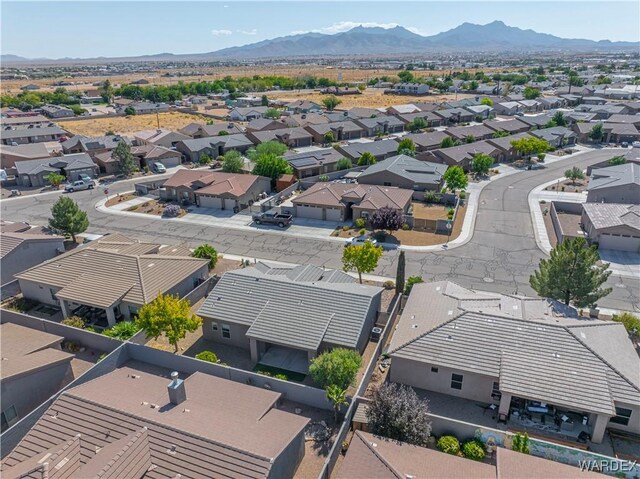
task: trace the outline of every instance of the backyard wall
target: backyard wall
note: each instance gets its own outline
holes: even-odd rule
[[[560,244],[566,237],[572,238],[577,236],[576,232],[564,231],[560,220],[558,217],[558,212],[581,215],[582,211],[582,204],[580,203],[556,201],[549,202],[549,213],[551,217],[558,244]]]

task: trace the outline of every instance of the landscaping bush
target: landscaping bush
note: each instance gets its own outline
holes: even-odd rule
[[[321,182],[328,182],[329,180],[329,176],[325,175],[322,175],[318,177],[318,181]]]
[[[449,435],[450,436],[442,436],[438,441],[436,446],[438,450],[445,453],[453,455],[457,455],[460,451],[460,444],[457,438],[453,436]]]
[[[354,222],[355,227],[358,228],[364,228],[366,225],[366,220],[363,218],[357,218]]]
[[[430,191],[429,191],[425,193],[424,198],[425,202],[428,203],[436,203],[440,202],[441,198],[437,193]]]
[[[170,204],[165,207],[163,211],[163,216],[170,217],[176,217],[180,214],[182,210],[180,206],[172,204]]]
[[[22,298],[16,298],[7,303],[5,307],[8,309],[19,312],[26,313],[32,309],[37,305],[37,302],[28,299]]]
[[[390,290],[395,288],[395,284],[393,281],[389,280],[388,280],[383,283],[384,288]]]
[[[282,380],[284,380],[288,381],[289,379],[287,375],[281,373],[274,375],[274,378]]]
[[[363,228],[359,230],[359,234],[362,236],[366,234],[366,230],[367,229]]]
[[[480,441],[476,440],[472,440],[465,443],[462,448],[463,453],[465,458],[470,459],[477,461],[482,461],[485,457],[485,452],[484,445]]]
[[[404,294],[409,295],[412,289],[415,284],[423,283],[424,281],[422,277],[420,276],[410,276],[407,280],[406,282]]]
[[[401,229],[406,231],[411,229],[410,225],[407,223],[403,223],[402,227],[401,228]]]
[[[349,227],[345,225],[342,227],[343,232],[344,230],[345,232],[349,230]]]
[[[463,200],[466,198],[466,192],[464,191],[460,191],[459,196],[460,199]]]
[[[85,322],[78,316],[72,316],[62,320],[61,323],[67,326],[83,329],[85,325]]]
[[[448,215],[453,216],[455,213],[455,209],[453,208],[449,208],[447,213]]]
[[[137,333],[140,329],[136,323],[132,321],[123,321],[118,323],[112,327],[105,329],[103,332],[104,335],[110,337],[124,341],[129,339]]]
[[[538,158],[540,162],[544,162],[546,155],[545,153],[539,153],[538,156]]]
[[[626,312],[619,315],[613,315],[612,320],[623,324],[628,332],[636,335],[640,334],[640,318],[630,313]]]
[[[213,363],[218,363],[219,360],[217,356],[214,352],[206,350],[198,353],[195,355],[196,359],[197,359]]]

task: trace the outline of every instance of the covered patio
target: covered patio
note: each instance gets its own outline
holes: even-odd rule
[[[272,345],[264,353],[258,362],[258,364],[274,368],[295,372],[301,374],[308,375],[309,361],[308,353],[305,351]]]

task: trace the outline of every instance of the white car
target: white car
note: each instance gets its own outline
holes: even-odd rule
[[[166,168],[164,164],[158,162],[155,162],[151,163],[151,170],[156,173],[160,174],[161,173],[166,173]]]
[[[632,147],[639,148],[640,148],[640,141],[636,141],[632,142]]]
[[[94,185],[93,180],[89,183],[82,180],[78,180],[71,183],[67,183],[65,186],[65,192],[71,192],[89,189],[93,189]]]
[[[346,246],[357,245],[361,245],[367,242],[369,242],[375,246],[378,242],[374,239],[370,238],[366,236],[359,236],[357,237],[353,237],[346,240],[345,245]]]

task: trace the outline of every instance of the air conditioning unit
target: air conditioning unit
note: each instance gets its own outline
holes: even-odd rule
[[[370,336],[370,340],[373,342],[379,342],[382,332],[382,328],[378,327],[373,327]]]

